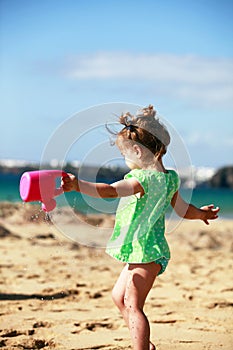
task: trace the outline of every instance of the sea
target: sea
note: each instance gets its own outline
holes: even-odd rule
[[[212,204],[216,206],[220,207],[219,217],[223,219],[233,219],[233,190],[225,188],[196,188],[192,190],[191,189],[181,188],[180,190],[181,194],[186,201],[190,202],[199,208],[203,205]],[[118,205],[119,199],[104,199],[94,198],[81,194],[82,193],[71,192],[56,197],[57,207],[70,206],[76,210],[84,214],[114,214]],[[23,204],[19,191],[20,175],[16,174],[0,174],[0,202],[18,202]],[[173,209],[169,208],[168,212]]]

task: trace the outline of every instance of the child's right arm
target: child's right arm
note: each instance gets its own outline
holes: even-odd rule
[[[122,197],[132,195],[140,192],[143,196],[144,190],[140,184],[135,178],[131,178],[126,180],[121,180],[116,182],[112,184],[90,182],[78,179],[72,174],[68,174],[68,176],[63,176],[61,184],[64,192],[76,191],[93,197],[110,198]]]
[[[182,197],[180,195],[178,191],[174,194],[174,195],[171,201],[171,204],[177,214],[181,217],[188,219],[199,219],[204,221],[207,225],[209,224],[208,220],[212,220],[218,218],[218,213],[220,209],[218,207],[214,208],[214,205],[207,205],[200,208],[195,207],[195,206],[184,201]]]

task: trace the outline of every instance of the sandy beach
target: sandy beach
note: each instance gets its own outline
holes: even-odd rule
[[[1,203],[0,208],[1,267],[0,288],[0,349],[55,349],[59,350],[98,349],[112,350],[131,349],[128,331],[119,313],[111,300],[111,290],[123,265],[105,254],[104,249],[85,246],[66,237],[50,222],[45,221],[43,212],[37,215],[38,210],[37,206],[7,203]],[[213,350],[219,349],[232,350],[233,342],[233,221],[219,219],[208,226],[201,222],[185,220],[171,233],[167,237],[171,248],[172,258],[166,273],[157,279],[147,299],[145,310],[151,325],[151,338],[159,350],[200,350],[204,349]],[[99,218],[89,217],[89,224],[73,222],[67,218],[66,228],[75,229],[84,237],[88,237],[92,224],[107,227],[113,224],[115,218],[104,216]]]

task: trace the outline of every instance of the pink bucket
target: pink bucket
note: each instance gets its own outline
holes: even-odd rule
[[[54,197],[59,195],[63,193],[62,187],[56,188],[56,178],[64,176],[68,174],[60,170],[39,170],[37,171],[26,172],[21,176],[20,185],[20,196],[24,202],[29,202],[38,201],[42,202],[42,209],[47,212],[52,211],[56,206],[56,202]]]

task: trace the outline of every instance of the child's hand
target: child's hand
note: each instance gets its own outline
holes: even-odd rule
[[[203,218],[201,218],[208,226],[209,224],[208,220],[213,220],[218,218],[218,215],[217,215],[220,209],[219,207],[214,208],[214,205],[213,204],[205,206],[204,206],[200,208],[202,210],[203,214]]]
[[[73,174],[69,173],[67,175],[62,177],[61,183],[61,187],[62,187],[64,192],[77,191],[78,191],[79,187],[77,178]]]

